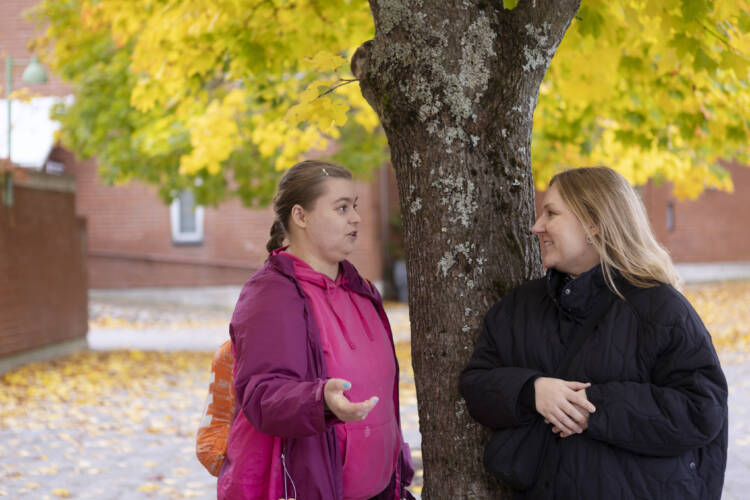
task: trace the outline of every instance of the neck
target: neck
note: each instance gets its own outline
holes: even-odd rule
[[[314,270],[323,274],[335,281],[338,276],[339,268],[339,262],[332,263],[318,257],[318,256],[299,245],[290,244],[285,251],[304,261]]]

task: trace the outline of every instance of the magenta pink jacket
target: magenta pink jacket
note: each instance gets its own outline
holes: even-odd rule
[[[276,493],[274,482],[281,474],[278,484],[286,485],[288,496],[304,500],[343,500],[343,472],[338,440],[332,421],[326,421],[324,414],[323,387],[329,376],[319,332],[310,303],[295,274],[293,261],[288,256],[271,254],[266,264],[243,287],[230,326],[230,335],[236,350],[235,385],[238,409],[230,433],[227,456],[219,476],[217,495],[220,500],[265,499]],[[390,328],[378,292],[362,279],[351,264],[344,260],[342,267],[342,286],[371,302],[389,335],[392,356],[395,360]],[[405,489],[414,475],[407,446],[401,441],[402,447],[397,457],[391,486],[378,498],[385,500],[412,497]],[[391,391],[395,419],[399,422],[398,390],[398,370]]]
[[[290,254],[283,253],[293,259],[295,272],[303,290],[309,299],[320,334],[329,376],[348,380],[353,386],[345,395],[352,401],[360,402],[376,395],[380,400],[363,421],[336,423],[335,429],[343,462],[343,491],[345,500],[367,500],[386,489],[394,472],[401,446],[401,436],[398,422],[395,416],[391,394],[396,368],[390,336],[371,301],[345,288],[343,276],[339,275],[336,281],[310,267],[305,261]]]

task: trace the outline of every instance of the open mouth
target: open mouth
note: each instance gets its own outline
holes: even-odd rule
[[[353,231],[349,233],[347,233],[347,236],[349,236],[353,238],[356,238],[358,233],[358,231]]]

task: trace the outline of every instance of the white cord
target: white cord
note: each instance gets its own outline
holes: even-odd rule
[[[288,500],[287,481],[288,477],[292,485],[294,492],[293,498],[296,499],[297,497],[296,487],[291,476],[288,471],[286,465],[284,452],[281,455],[282,464],[284,472],[284,497]]]

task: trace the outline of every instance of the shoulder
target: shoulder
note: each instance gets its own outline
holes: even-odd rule
[[[685,348],[703,346],[707,344],[712,344],[709,333],[698,314],[684,295],[670,285],[661,284],[655,287],[637,289],[626,295],[629,304],[637,316],[640,323],[645,329],[643,333],[650,337],[656,335],[661,350],[668,350],[681,346]]]
[[[253,275],[244,285],[240,293],[235,310],[234,316],[258,309],[273,310],[292,307],[297,302],[302,303],[303,299],[296,284],[292,278],[283,274],[267,262],[264,266]]]
[[[626,298],[641,320],[657,325],[668,327],[674,326],[687,321],[701,321],[697,313],[683,294],[670,285],[661,283],[657,286],[646,288],[639,288],[631,287],[626,294]]]

